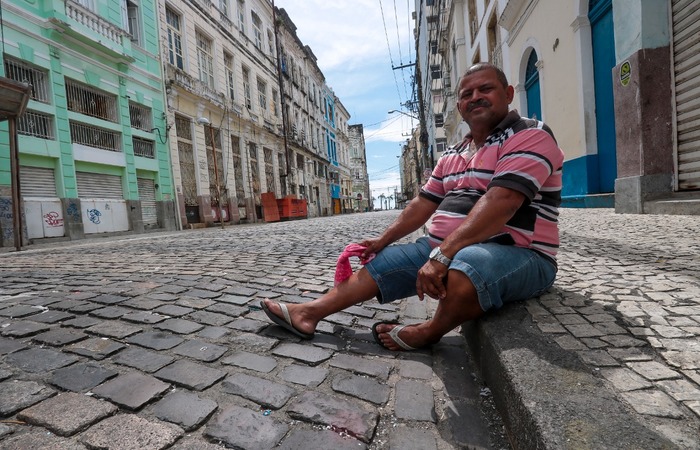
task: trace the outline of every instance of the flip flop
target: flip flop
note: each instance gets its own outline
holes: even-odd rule
[[[407,344],[401,339],[399,338],[398,333],[407,326],[405,325],[396,325],[388,334],[396,344],[404,350],[409,351],[417,350],[413,347],[412,347]],[[388,349],[381,340],[377,331],[377,326],[384,324],[399,324],[395,321],[382,321],[375,323],[372,327],[372,331],[374,338],[377,343],[383,347]]]
[[[291,318],[289,314],[288,310],[285,304],[277,302],[281,310],[284,317],[280,317],[272,313],[270,309],[267,306],[264,301],[260,302],[261,307],[268,317],[276,324],[284,328],[295,335],[303,339],[308,340],[312,339],[315,335],[313,333],[309,334],[308,333],[304,333],[298,330],[292,325]]]

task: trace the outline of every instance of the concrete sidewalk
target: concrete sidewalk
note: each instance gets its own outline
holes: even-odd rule
[[[560,270],[554,288],[545,295],[521,305],[514,305],[475,323],[463,326],[463,331],[506,424],[510,441],[515,449],[623,449],[700,448],[700,263],[700,216],[620,215],[606,209],[588,210],[565,209],[561,216],[562,244],[558,259]]]

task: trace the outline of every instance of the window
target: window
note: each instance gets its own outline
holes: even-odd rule
[[[272,31],[268,29],[267,31],[268,45],[269,54],[272,56],[275,54],[275,50],[274,52],[275,46],[274,37]]]
[[[220,184],[223,177],[223,163],[222,140],[221,129],[208,125],[204,125],[205,137],[205,145],[207,148],[207,163],[209,178],[209,191],[212,206],[221,206],[228,204],[228,197],[226,188]],[[215,141],[212,144],[212,135]]]
[[[478,21],[475,0],[468,0],[468,4],[467,7],[469,19],[469,25],[472,44],[474,42],[478,31],[479,26]]]
[[[436,140],[436,150],[439,154],[440,153],[444,152],[447,147],[447,142],[446,138],[439,138],[437,139]]]
[[[296,78],[295,71],[295,62],[293,57],[289,56],[287,64],[288,64],[288,71],[289,71],[288,75],[291,79],[294,82]]]
[[[226,86],[228,95],[231,100],[235,99],[235,88],[234,65],[234,59],[232,55],[224,51],[224,61],[226,81]]]
[[[21,61],[12,59],[6,56],[4,63],[5,71],[6,76],[13,80],[29,84],[32,88],[31,95],[31,99],[37,101],[44,103],[49,103],[49,94],[48,71],[34,67]]]
[[[253,141],[248,143],[249,156],[250,178],[252,189],[254,194],[260,193],[260,183],[259,170],[257,150],[257,146]]]
[[[275,192],[275,179],[274,175],[272,149],[267,148],[263,148],[263,153],[264,159],[266,180],[266,184],[267,192]]]
[[[263,43],[263,37],[261,29],[262,25],[261,20],[255,12],[251,12],[252,21],[255,46],[262,51]]]
[[[267,87],[266,83],[258,77],[257,81],[258,95],[259,104],[261,112],[266,112],[268,108],[267,107],[267,92],[266,94]]]
[[[441,79],[442,77],[442,73],[440,65],[431,65],[430,67],[431,79],[436,80]]]
[[[222,15],[228,17],[228,0],[219,0],[219,9]]]
[[[121,0],[123,28],[131,35],[131,41],[138,46],[142,46],[141,37],[141,33],[140,16],[138,4],[132,0]]]
[[[196,171],[197,167],[195,163],[192,139],[192,121],[188,118],[176,114],[175,119],[175,125],[177,138],[180,173],[182,180],[182,190],[185,206],[190,208],[190,211],[198,206],[198,197],[196,181]]]
[[[435,120],[435,126],[438,127],[443,127],[444,123],[444,118],[443,114],[435,114],[434,118]]]
[[[166,16],[168,40],[168,59],[170,64],[180,69],[183,69],[183,58],[181,33],[180,16],[167,7],[166,10]]]
[[[275,117],[279,117],[279,95],[277,90],[273,89],[272,90],[272,110]]]
[[[82,6],[91,11],[95,11],[95,9],[94,0],[76,0],[76,3],[80,4]]]
[[[242,205],[245,197],[244,185],[243,170],[240,145],[240,137],[231,134],[231,145],[233,161],[236,196],[238,200],[238,205]]]
[[[238,26],[240,33],[245,34],[245,4],[244,0],[238,0],[237,8]]]
[[[150,140],[142,139],[137,137],[133,137],[132,140],[134,155],[137,156],[153,159],[155,159],[155,142]]]
[[[242,72],[243,84],[245,103],[246,108],[250,110],[252,109],[251,90],[250,82],[249,78],[250,76],[249,69],[243,66]]]
[[[55,138],[53,120],[53,116],[46,114],[27,110],[17,119],[17,130],[18,134],[52,140],[56,139]]]
[[[197,31],[196,33],[197,53],[199,68],[199,80],[212,90],[214,87],[214,75],[212,51],[212,41],[202,34],[201,32]]]
[[[88,86],[66,78],[66,94],[68,110],[101,119],[110,121],[115,123],[119,123],[119,117],[117,111],[117,100],[116,96],[89,86]]]
[[[85,145],[90,147],[117,152],[121,152],[121,137],[119,133],[104,129],[71,121],[69,125],[70,129],[72,143]]]
[[[151,109],[147,107],[133,102],[129,102],[130,125],[134,128],[141,129],[139,130],[149,131],[153,128],[152,123],[152,116]]]

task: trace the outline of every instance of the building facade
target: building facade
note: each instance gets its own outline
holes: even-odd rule
[[[161,2],[160,15],[161,37],[168,108],[169,137],[178,202],[179,218],[183,226],[219,222],[253,222],[263,219],[262,193],[286,196],[287,186],[283,175],[286,170],[275,32],[272,5],[267,1],[222,0],[218,2],[192,2],[180,0]]]
[[[445,85],[455,88],[460,76],[471,65],[478,62],[490,62],[502,68],[515,88],[513,107],[523,115],[545,121],[553,130],[560,146],[565,152],[563,197],[565,206],[614,206],[618,212],[674,212],[697,213],[700,207],[700,139],[698,134],[697,75],[693,57],[700,47],[697,8],[682,0],[642,0],[631,5],[621,0],[491,0],[425,0],[416,2],[418,56],[437,53]],[[457,112],[453,94],[443,96],[443,102],[424,101],[424,114],[429,142],[437,146],[436,134],[430,132],[431,119],[442,115],[446,142],[456,143],[469,131]],[[424,90],[424,98],[436,98],[440,90]],[[421,62],[417,70],[425,71],[429,63]]]
[[[309,200],[309,216],[324,216],[332,214],[334,206],[332,199],[334,193],[332,174],[338,174],[332,168],[329,135],[334,134],[334,126],[327,118],[334,113],[329,108],[328,95],[329,89],[326,84],[324,75],[318,66],[316,57],[308,46],[303,44],[296,34],[296,27],[284,9],[278,10],[280,21],[281,63],[284,85],[285,112],[288,123],[287,130],[291,170],[288,179],[289,193]],[[330,102],[331,108],[335,102]]]
[[[3,31],[2,76],[32,85],[32,93],[27,110],[18,120],[19,175],[27,237],[31,239],[60,238],[78,239],[91,234],[128,231],[141,232],[147,228],[175,229],[174,193],[167,142],[167,127],[156,20],[158,6],[155,1],[55,0],[42,2],[3,1]],[[13,222],[6,212],[10,182],[8,132],[5,124],[0,124],[0,196],[3,212],[0,216],[0,245],[6,245],[12,231],[7,225]]]
[[[350,152],[350,170],[352,178],[352,207],[354,212],[367,212],[373,209],[369,184],[369,178],[367,174],[367,167],[366,150],[363,125],[360,124],[348,125],[349,144]]]
[[[304,203],[304,218],[348,211],[351,189],[348,124],[350,116],[325,81],[312,50],[298,39],[295,26],[284,9],[275,9],[270,0],[49,0],[39,3],[16,0],[3,3],[3,46],[0,75],[32,85],[32,94],[26,112],[18,118],[20,173],[25,234],[30,239],[61,237],[74,239],[93,234],[166,229],[269,220],[270,203],[289,196]],[[8,124],[2,123],[0,137],[0,246],[14,241],[13,182],[10,170]]]
[[[350,118],[350,114],[337,96],[335,96],[336,114],[336,142],[338,158],[341,212],[346,213],[353,212],[353,180],[351,171],[350,150],[350,139],[348,125]]]

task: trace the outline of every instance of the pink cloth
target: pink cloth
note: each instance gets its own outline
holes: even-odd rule
[[[366,264],[372,260],[375,256],[374,252],[366,258],[362,258],[362,254],[367,247],[354,243],[347,245],[340,255],[337,261],[334,284],[337,285],[350,277],[353,273],[351,265],[349,261],[350,257],[359,257],[362,265]]]

